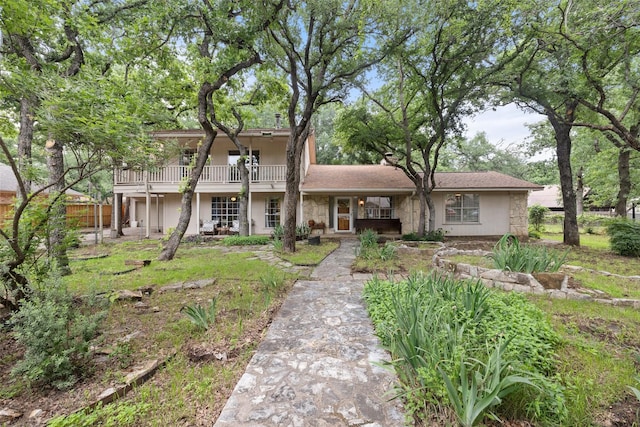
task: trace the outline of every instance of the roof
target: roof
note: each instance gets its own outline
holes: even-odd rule
[[[370,191],[393,193],[410,193],[415,190],[415,186],[402,170],[393,166],[377,165],[310,165],[302,185],[302,191],[306,193],[337,192],[365,192]],[[435,174],[436,184],[435,191],[470,190],[468,189],[481,190],[520,191],[540,190],[544,187],[497,172],[438,172]]]
[[[562,207],[562,195],[560,190],[560,186],[556,185],[545,185],[543,190],[530,194],[528,200],[528,206],[536,205],[540,205],[549,208],[557,208]]]
[[[0,191],[11,191],[15,192],[18,186],[17,180],[10,166],[5,164],[0,163]]]
[[[351,192],[384,191],[390,193],[411,193],[416,187],[402,170],[394,167],[377,165],[323,165],[311,164],[308,169],[302,185],[302,191],[308,193],[335,192]]]
[[[156,131],[149,133],[154,137],[160,139],[188,139],[201,138],[205,136],[205,133],[203,129],[185,129],[183,130],[168,130]],[[239,137],[288,137],[290,134],[290,128],[260,128],[258,129],[246,129],[240,132]],[[223,137],[227,137],[224,133],[218,131],[218,136]]]
[[[484,171],[482,172],[436,172],[435,176],[436,184],[436,190],[470,190],[468,189],[483,190],[521,191],[530,190],[536,191],[544,189],[542,186],[504,174],[493,171]]]

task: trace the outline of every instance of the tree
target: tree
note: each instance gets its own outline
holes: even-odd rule
[[[277,22],[270,30],[272,56],[277,65],[287,77],[291,92],[286,117],[291,131],[286,149],[286,188],[284,204],[285,218],[283,247],[285,251],[295,252],[295,236],[297,207],[299,199],[300,165],[304,145],[312,129],[312,116],[321,106],[346,98],[350,85],[366,70],[385,56],[389,47],[395,44],[395,39],[405,37],[401,32],[386,40],[380,36],[388,34],[378,18],[385,12],[389,16],[396,16],[386,2],[364,1],[315,0],[307,1],[292,0],[288,2]]]
[[[215,109],[213,95],[236,75],[262,61],[257,42],[278,14],[283,5],[283,0],[258,4],[251,1],[241,1],[229,0],[214,4],[204,1],[202,6],[188,15],[192,19],[186,24],[187,28],[194,28],[195,34],[191,34],[187,39],[197,45],[196,56],[192,58],[194,64],[199,67],[197,71],[201,80],[197,97],[198,113],[198,121],[205,133],[204,139],[198,147],[194,165],[183,188],[181,210],[177,226],[170,236],[158,258],[160,260],[169,260],[173,258],[188,226],[192,212],[192,200],[195,188],[217,135],[214,116]],[[198,31],[204,33],[200,38]]]
[[[527,42],[512,36],[511,22],[504,20],[509,15],[515,23],[520,18],[508,3],[494,1],[479,3],[457,2],[442,4],[436,1],[424,7],[415,2],[414,17],[417,31],[402,47],[400,51],[380,67],[380,78],[388,82],[375,92],[364,91],[367,101],[360,104],[352,117],[347,114],[343,116],[343,120],[362,120],[349,130],[343,129],[347,144],[354,148],[371,150],[383,156],[389,151],[397,161],[393,162],[414,182],[420,203],[418,234],[424,234],[435,229],[435,207],[431,194],[435,186],[434,174],[438,165],[440,153],[446,141],[462,132],[461,118],[476,109],[489,94],[487,90],[490,79],[518,56],[520,45]]]

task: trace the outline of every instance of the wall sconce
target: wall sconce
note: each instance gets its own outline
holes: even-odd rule
[[[361,207],[365,205],[365,203],[364,199],[360,198],[358,201],[359,206],[361,206]]]
[[[233,202],[236,202],[237,198],[234,196],[233,196],[229,199]]]

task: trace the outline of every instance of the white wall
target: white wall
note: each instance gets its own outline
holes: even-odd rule
[[[479,192],[480,196],[480,219],[479,223],[460,224],[458,223],[444,223],[445,213],[444,193],[436,193],[433,195],[436,208],[436,229],[441,228],[450,236],[500,236],[510,231],[510,195],[506,192],[499,193],[495,192]]]

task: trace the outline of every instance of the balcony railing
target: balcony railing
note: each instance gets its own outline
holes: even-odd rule
[[[148,171],[148,181],[145,180],[145,171],[129,169],[115,169],[115,184],[132,184],[134,185],[148,183],[178,184],[188,177],[189,171],[189,167],[176,165],[152,169]],[[240,173],[238,167],[231,165],[226,166],[205,166],[200,177],[199,183],[225,184],[228,183],[240,183]],[[286,165],[255,165],[250,167],[249,172],[249,177],[251,182],[284,182],[286,179]]]

